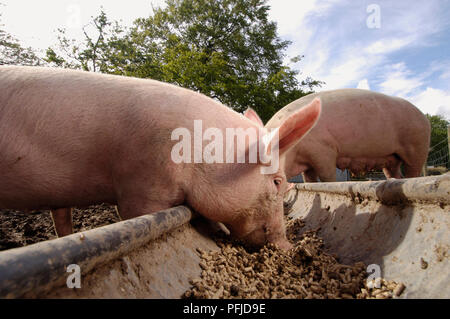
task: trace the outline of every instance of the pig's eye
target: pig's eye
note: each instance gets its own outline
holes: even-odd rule
[[[282,180],[278,178],[277,178],[275,179],[274,180],[274,184],[278,187],[280,187]]]

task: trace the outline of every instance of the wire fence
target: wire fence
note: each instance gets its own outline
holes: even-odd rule
[[[448,137],[447,137],[438,143],[433,146],[432,147],[431,151],[429,154],[427,161],[427,166],[440,167],[438,166],[446,167],[450,167],[449,160],[449,150]]]

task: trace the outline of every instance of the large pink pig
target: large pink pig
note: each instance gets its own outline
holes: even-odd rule
[[[355,173],[359,173],[374,169],[382,169],[387,178],[401,178],[400,166],[403,162],[405,177],[413,177],[420,176],[421,169],[426,160],[429,148],[430,132],[430,125],[428,120],[414,105],[403,99],[366,90],[354,89],[340,89],[311,94],[292,102],[276,113],[266,125],[267,128],[277,127],[293,114],[319,97],[322,103],[322,115],[316,126],[286,154],[286,174],[289,179],[303,172],[305,182],[316,182],[318,177],[324,182],[336,181],[336,167],[340,169],[348,169]]]
[[[192,152],[193,162],[178,162],[173,159],[174,145],[182,142],[172,138],[174,130],[182,128],[194,133],[196,122],[201,121],[202,129],[214,128],[224,134],[230,128],[254,129],[259,127],[254,122],[205,96],[186,89],[152,80],[98,74],[79,71],[32,67],[0,67],[0,208],[30,209],[47,208],[64,212],[65,207],[84,206],[105,202],[117,205],[121,218],[126,219],[183,204],[188,205],[210,220],[224,223],[234,236],[256,245],[272,242],[287,250],[290,246],[286,239],[283,218],[283,196],[288,186],[283,166],[284,156],[289,148],[312,128],[320,114],[320,101],[316,100],[285,119],[279,128],[279,139],[270,139],[273,135],[266,135],[256,141],[265,140],[267,149],[275,150],[278,145],[280,157],[280,167],[273,173],[261,173],[261,169],[270,165],[259,157],[256,162],[246,161],[242,164],[236,160],[240,155],[236,145],[233,149],[232,163],[196,161],[197,149]],[[203,139],[199,146],[206,147],[212,140]],[[245,152],[254,147],[247,141]],[[248,118],[257,115],[247,111]]]

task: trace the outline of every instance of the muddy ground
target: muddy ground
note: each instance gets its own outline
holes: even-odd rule
[[[0,251],[28,245],[47,240],[57,238],[50,213],[51,212],[46,210],[26,212],[13,210],[0,210]],[[118,222],[119,218],[113,205],[102,204],[80,209],[73,209],[73,226],[74,232],[79,232]]]

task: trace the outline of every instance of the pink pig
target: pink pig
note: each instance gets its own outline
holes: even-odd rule
[[[305,182],[316,182],[318,176],[322,182],[336,181],[336,167],[340,169],[348,169],[355,173],[359,173],[374,169],[382,169],[387,178],[401,178],[400,165],[404,163],[404,172],[406,177],[415,177],[419,176],[428,154],[430,137],[430,125],[428,120],[414,105],[403,99],[366,90],[354,89],[341,89],[310,94],[291,103],[276,113],[266,125],[267,128],[277,127],[293,114],[309,104],[316,98],[320,98],[322,103],[322,115],[316,126],[286,154],[286,175],[288,179],[303,172]]]
[[[223,223],[230,229],[232,235],[254,245],[272,242],[287,250],[291,246],[286,237],[283,216],[283,196],[288,186],[284,172],[284,157],[288,149],[312,128],[319,117],[321,107],[319,99],[290,115],[280,124],[278,138],[267,139],[265,145],[271,150],[278,146],[280,159],[278,170],[269,174],[261,174],[261,168],[269,166],[259,158],[256,162],[174,162],[172,155],[176,141],[171,138],[175,129],[182,128],[194,133],[194,121],[202,120],[203,131],[214,128],[225,134],[228,128],[256,129],[260,127],[246,117],[257,118],[257,114],[250,110],[244,116],[201,94],[172,85],[152,80],[98,74],[79,71],[33,67],[4,67],[0,71],[0,208],[25,209],[51,208],[64,227],[70,222],[70,207],[106,203],[116,204],[121,218],[126,219],[184,204],[189,206],[210,220]],[[245,153],[255,146],[247,140]],[[240,155],[234,146],[232,155],[235,160]],[[199,146],[206,147],[209,141],[204,139]],[[261,137],[256,141],[260,146]]]

